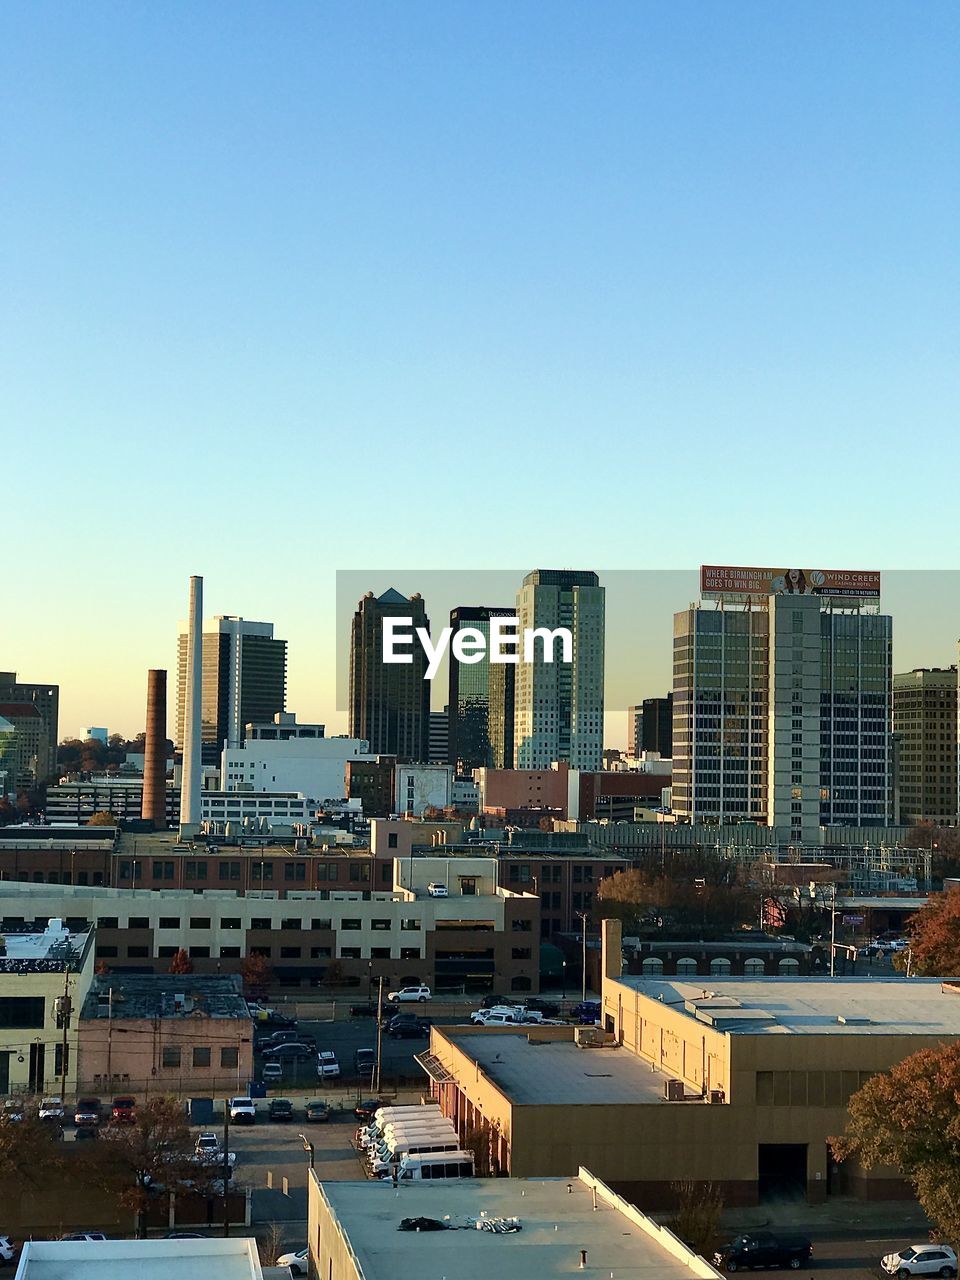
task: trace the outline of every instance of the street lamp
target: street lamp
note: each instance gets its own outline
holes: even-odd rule
[[[567,963],[564,958],[562,961],[562,999],[566,1001],[566,969]]]
[[[309,1156],[309,1167],[312,1172],[315,1168],[315,1146],[303,1133],[299,1133],[298,1136],[301,1141],[304,1150]]]

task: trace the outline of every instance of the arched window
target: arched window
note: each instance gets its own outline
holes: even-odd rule
[[[697,961],[689,957],[682,957],[677,960],[676,971],[677,976],[693,976],[697,974]]]
[[[764,975],[765,971],[764,963],[762,959],[753,957],[746,960],[744,964],[744,975],[748,977],[759,977]]]
[[[716,976],[722,976],[731,974],[731,964],[730,960],[724,957],[717,957],[711,960],[710,967],[710,974]]]
[[[785,957],[780,959],[778,967],[780,973],[784,975],[795,976],[799,974],[800,966],[799,961],[794,958]]]
[[[521,975],[513,978],[511,982],[511,989],[515,991],[530,991],[532,986],[531,979],[526,976]]]
[[[662,959],[658,957],[648,956],[643,959],[641,966],[641,971],[644,976],[657,977],[662,976],[664,967]]]

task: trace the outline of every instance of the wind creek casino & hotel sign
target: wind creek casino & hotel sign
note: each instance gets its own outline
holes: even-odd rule
[[[862,600],[878,600],[880,596],[880,573],[876,571],[765,568],[703,565],[700,571],[701,596],[706,599],[740,602],[767,599],[770,595],[791,594],[808,594],[835,599],[850,605]]]

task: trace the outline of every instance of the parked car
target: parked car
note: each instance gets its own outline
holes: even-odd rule
[[[943,1245],[929,1244],[911,1245],[897,1253],[888,1254],[881,1259],[882,1270],[903,1280],[916,1276],[929,1276],[952,1277],[957,1275],[958,1261],[957,1256],[953,1249]]]
[[[77,1232],[65,1234],[61,1238],[61,1240],[71,1242],[100,1242],[105,1241],[109,1238],[102,1232]]]
[[[230,1099],[230,1119],[234,1124],[246,1123],[253,1124],[256,1120],[256,1109],[253,1099],[248,1096],[238,1096]]]
[[[265,1060],[274,1060],[281,1061],[290,1060],[294,1061],[311,1059],[316,1051],[315,1047],[300,1041],[295,1042],[285,1042],[269,1048],[264,1051],[263,1056]]]
[[[377,1013],[377,1004],[369,1000],[350,1005],[349,1012],[351,1017],[355,1018],[364,1017],[375,1017]]]
[[[482,998],[480,1009],[487,1009],[499,1007],[511,1007],[518,1006],[520,1002],[511,998],[490,993]]]
[[[307,1103],[305,1107],[305,1121],[308,1123],[323,1123],[329,1121],[332,1111],[331,1107],[325,1102],[321,1100],[314,1100]]]
[[[264,1084],[279,1083],[283,1078],[283,1062],[276,1060],[264,1062],[261,1069],[261,1080]]]
[[[404,986],[397,991],[389,992],[387,997],[392,1003],[415,1002],[423,1003],[432,1000],[431,989],[427,985]]]
[[[387,1105],[382,1099],[366,1099],[358,1102],[354,1109],[354,1115],[360,1120],[369,1123],[373,1118],[377,1110],[382,1106]]]
[[[429,1036],[431,1023],[427,1020],[417,1018],[411,1015],[398,1015],[391,1022],[388,1028],[388,1035],[392,1038],[423,1038]]]
[[[20,1122],[24,1119],[26,1112],[25,1105],[22,1099],[16,1098],[6,1098],[0,1109],[0,1122],[5,1123],[16,1123]]]
[[[293,1276],[302,1276],[307,1274],[309,1266],[309,1249],[305,1247],[300,1250],[285,1253],[277,1258],[276,1267],[288,1266]]]
[[[78,1127],[98,1127],[102,1118],[102,1105],[100,1099],[93,1097],[82,1097],[77,1099],[74,1115],[74,1124]]]
[[[322,1079],[333,1079],[340,1077],[340,1067],[334,1051],[328,1050],[317,1053],[317,1075]]]
[[[757,1231],[748,1235],[740,1235],[714,1255],[714,1264],[729,1272],[756,1268],[783,1267],[798,1269],[808,1260],[814,1250],[811,1242],[804,1236]]]
[[[493,1008],[474,1011],[470,1016],[471,1024],[483,1026],[492,1025],[496,1026],[511,1025],[517,1025],[522,1019],[521,1010],[513,1008]]]
[[[446,884],[442,882],[429,882],[427,886],[427,895],[436,898],[446,898],[450,895]]]
[[[537,997],[531,997],[525,1002],[525,1006],[528,1011],[535,1011],[540,1013],[544,1018],[555,1019],[560,1017],[561,1013],[560,1005],[554,1002],[541,999]]]
[[[19,1246],[8,1236],[4,1235],[0,1237],[0,1262],[5,1263],[15,1261]]]
[[[65,1114],[63,1100],[60,1096],[50,1096],[42,1099],[37,1117],[42,1121],[53,1120],[62,1122]]]
[[[582,1025],[588,1025],[598,1021],[601,1013],[600,1001],[583,1001],[574,1006],[570,1015]]]
[[[357,1048],[354,1054],[354,1067],[358,1076],[369,1079],[372,1075],[375,1069],[375,1055],[373,1050],[368,1048]]]
[[[125,1095],[114,1098],[111,1108],[111,1124],[132,1123],[136,1116],[136,1102],[134,1097]]]
[[[284,1098],[273,1098],[270,1102],[268,1112],[270,1121],[287,1121],[292,1120],[294,1113],[293,1103],[289,1100]]]
[[[254,1045],[255,1051],[263,1053],[284,1044],[291,1043],[298,1043],[311,1044],[315,1041],[313,1036],[299,1031],[295,1028],[288,1028],[264,1037],[255,1039]]]

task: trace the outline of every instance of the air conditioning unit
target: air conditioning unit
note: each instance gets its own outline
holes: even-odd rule
[[[605,1041],[605,1035],[602,1028],[595,1026],[584,1026],[575,1028],[575,1044],[580,1048],[595,1047],[602,1047]]]
[[[685,1088],[682,1080],[678,1079],[670,1079],[665,1082],[665,1099],[670,1102],[683,1101],[685,1097]]]
[[[725,1099],[724,1091],[721,1089],[714,1089],[709,1091],[709,1103],[717,1105],[724,1103]]]

